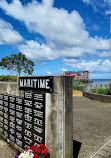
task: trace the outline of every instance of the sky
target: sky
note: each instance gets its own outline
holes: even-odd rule
[[[0,60],[6,56],[11,56],[11,54],[21,52],[26,55],[26,57],[34,62],[35,64],[33,75],[52,75],[63,74],[64,71],[89,71],[91,79],[111,79],[111,21],[110,23],[111,15],[111,0],[0,0]],[[9,71],[0,68],[0,75],[10,75]]]

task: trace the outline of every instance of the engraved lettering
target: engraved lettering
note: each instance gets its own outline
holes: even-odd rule
[[[33,136],[32,135],[31,131],[29,131],[25,129],[25,135],[29,137]]]
[[[11,103],[9,103],[9,106],[10,108],[15,110],[15,104]]]
[[[15,134],[15,130],[11,128],[9,129],[11,130],[9,130],[11,134]]]
[[[24,115],[26,121],[32,122],[30,121],[32,121],[32,117],[28,114]]]
[[[43,101],[43,94],[34,94],[34,100],[39,101]]]
[[[9,109],[10,115],[14,115],[13,116],[15,115],[15,111],[11,109]]]
[[[43,106],[43,104],[39,102],[35,102],[34,105],[36,109],[41,109]]]
[[[4,106],[8,107],[8,102],[4,101]]]
[[[16,112],[16,117],[21,118],[22,118],[22,113],[18,112]]]
[[[10,95],[9,100],[10,102],[14,103],[15,101],[15,97],[11,96]]]
[[[37,117],[43,118],[43,112],[35,110],[34,111],[34,116],[38,116]]]
[[[7,120],[8,118],[8,114],[4,113],[4,116]]]
[[[21,148],[22,146],[22,141],[20,141],[20,140],[16,138],[16,144],[20,146]]]
[[[39,133],[42,133],[43,129],[39,128],[35,126],[34,125],[34,130]]]
[[[21,113],[22,111],[22,106],[18,105],[16,105],[16,110],[20,111]]]
[[[8,112],[8,108],[4,107],[4,112],[7,113]]]
[[[22,131],[22,128],[20,126],[16,125],[16,129],[19,131]]]
[[[42,142],[43,138],[35,134],[34,135],[35,142],[36,141],[40,143]]]
[[[7,127],[4,123],[4,127],[7,131],[8,129],[8,125]]]
[[[25,124],[26,128],[31,129],[32,128],[32,124],[30,124],[27,122],[25,122]]]
[[[17,138],[22,139],[22,134],[17,132],[16,133]]]
[[[3,100],[0,100],[0,105],[3,105]]]
[[[23,99],[21,98],[16,98],[16,104],[18,104],[22,105]]]
[[[32,114],[32,109],[25,107],[25,113]]]
[[[24,105],[26,105],[32,107],[32,101],[28,100],[24,100]]]
[[[36,118],[34,118],[34,124],[41,126],[43,126],[43,124],[42,120],[40,120]]]
[[[32,99],[32,93],[30,92],[25,92],[25,94],[24,94],[26,99]]]
[[[18,119],[17,117],[16,119],[16,123],[21,126],[23,121]]]

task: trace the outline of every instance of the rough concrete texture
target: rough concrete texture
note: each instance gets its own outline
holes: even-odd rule
[[[46,118],[45,120],[46,124],[45,123],[46,136],[45,141],[46,139],[46,146],[49,148],[50,152],[52,158],[73,158],[73,114],[72,95],[72,78],[67,76],[54,76],[53,80],[54,90],[52,94],[51,93],[46,95]],[[70,121],[70,125],[69,123]]]
[[[111,158],[111,139],[102,147],[101,147],[99,151],[90,158]]]
[[[81,149],[79,154],[78,158],[89,158],[101,148],[111,137],[111,103],[105,103],[98,101],[93,100],[83,97],[73,97],[73,139],[82,143]]]
[[[16,154],[17,154],[17,150],[16,150],[6,142],[0,137],[0,158],[15,158]]]
[[[19,94],[19,90],[17,88],[17,82],[0,82],[0,93],[8,93],[9,94],[18,96]]]

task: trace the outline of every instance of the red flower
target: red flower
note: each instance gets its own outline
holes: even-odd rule
[[[41,154],[44,154],[45,153],[45,149],[42,149]]]
[[[40,153],[41,149],[40,151],[40,148],[37,148],[37,153]]]
[[[28,148],[24,149],[27,150],[28,150]]]
[[[38,158],[38,157],[42,158],[46,158],[43,156],[46,156],[49,151],[47,147],[45,145],[41,144],[37,147],[33,145],[32,147],[28,148],[33,151],[31,152],[34,154],[34,158]],[[28,150],[29,149],[27,148],[24,150]]]
[[[43,147],[43,144],[40,144],[40,147]]]
[[[44,144],[43,147],[44,148],[46,149],[46,146]]]
[[[34,144],[33,146],[28,149],[33,150],[35,148]]]
[[[49,149],[45,149],[45,150],[46,155],[49,151]]]
[[[34,153],[34,157],[37,158],[38,158],[38,153]]]

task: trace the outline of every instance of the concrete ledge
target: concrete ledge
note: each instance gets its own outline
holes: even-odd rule
[[[111,103],[111,95],[105,95],[92,93],[84,91],[83,92],[83,96],[90,99],[104,102]]]
[[[1,136],[7,143],[8,143],[16,149],[16,150],[20,152],[20,153],[24,151],[23,149],[13,142],[5,137],[2,133]]]

